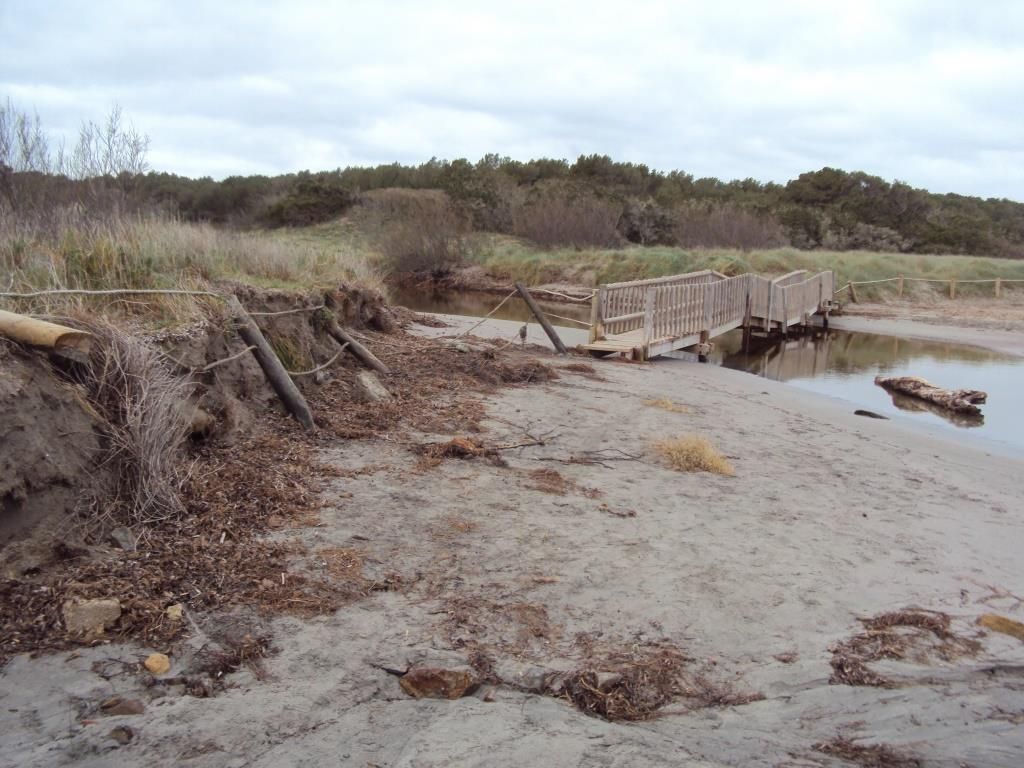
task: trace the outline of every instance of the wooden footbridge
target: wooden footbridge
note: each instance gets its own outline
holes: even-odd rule
[[[728,277],[718,272],[705,270],[676,276],[601,285],[593,297],[590,338],[584,348],[597,355],[616,353],[642,360],[689,347],[697,347],[698,354],[708,354],[712,338],[737,328],[768,334],[787,331],[791,326],[809,324],[811,316],[818,314],[826,316],[833,306],[834,276],[830,270],[812,276],[803,269],[772,279],[753,274]]]

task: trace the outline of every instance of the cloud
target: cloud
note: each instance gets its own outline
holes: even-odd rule
[[[596,153],[700,175],[782,181],[824,165],[862,170],[937,190],[1024,199],[1024,176],[1009,164],[1023,152],[1024,5],[997,1],[965,7],[960,2],[762,2],[513,3],[462,2],[236,3],[77,2],[13,0],[0,8],[0,33],[7,42],[0,64],[0,92],[39,112],[47,126],[71,136],[82,118],[99,118],[115,101],[152,140],[152,163],[161,169],[194,175],[272,173],[367,163],[478,156],[491,151],[520,158]]]

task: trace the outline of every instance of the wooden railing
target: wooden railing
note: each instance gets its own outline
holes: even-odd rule
[[[717,272],[707,270],[675,276],[599,286],[592,305],[591,341],[640,331],[638,343],[644,345],[665,340],[698,336],[703,340],[740,326],[752,323],[770,329],[774,323],[784,327],[802,321],[819,310],[833,296],[834,280],[832,271],[809,276],[807,270],[799,270],[771,280],[751,274],[728,278]]]
[[[710,270],[704,270],[674,276],[608,284],[600,286],[595,297],[598,318],[605,334],[620,334],[643,328],[649,289],[661,290],[671,287],[705,284],[726,279],[723,274]]]

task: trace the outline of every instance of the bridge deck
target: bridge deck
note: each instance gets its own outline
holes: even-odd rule
[[[638,359],[645,359],[706,342],[735,328],[746,327],[772,331],[805,322],[810,315],[826,311],[833,295],[834,279],[830,271],[811,276],[805,271],[796,271],[772,280],[750,274],[730,278],[717,272],[706,270],[662,278],[604,285],[600,286],[592,301],[591,339],[585,348],[595,353],[620,353]]]

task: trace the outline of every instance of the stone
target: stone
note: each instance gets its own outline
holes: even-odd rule
[[[167,655],[160,653],[153,653],[145,660],[144,665],[148,671],[155,675],[162,675],[167,673],[170,669],[170,661]]]
[[[105,715],[138,715],[145,713],[145,705],[141,700],[135,699],[126,699],[119,697],[113,697],[101,703],[100,707]]]
[[[182,604],[178,603],[167,607],[165,610],[165,615],[172,621],[182,621],[184,608]]]
[[[124,725],[113,728],[107,736],[120,744],[125,745],[131,742],[134,737],[134,731],[131,727]]]
[[[392,397],[391,393],[381,384],[375,373],[371,371],[362,371],[358,373],[354,382],[354,389],[353,394],[356,400],[363,402],[381,402],[390,401]]]
[[[62,611],[65,627],[69,633],[78,634],[94,635],[101,634],[108,627],[112,625],[120,618],[122,610],[119,600],[112,598],[101,598],[87,599],[73,598],[63,602]]]
[[[400,686],[409,695],[416,698],[456,699],[461,697],[475,688],[477,683],[472,673],[465,670],[455,670],[432,667],[417,667],[410,670],[399,679]]]
[[[111,530],[108,537],[110,542],[124,550],[130,552],[135,552],[137,545],[137,538],[130,529],[124,526],[120,526]]]

